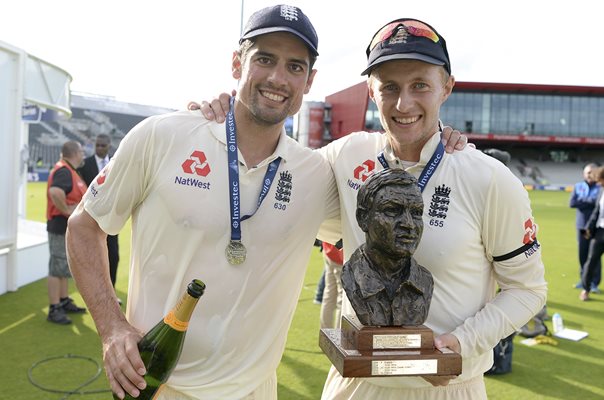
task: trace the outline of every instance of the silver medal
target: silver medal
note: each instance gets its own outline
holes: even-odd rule
[[[240,242],[242,241],[231,240],[225,250],[226,257],[228,261],[231,265],[240,265],[245,261],[246,257],[246,250],[245,246]]]

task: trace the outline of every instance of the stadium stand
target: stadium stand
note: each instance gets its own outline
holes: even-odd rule
[[[545,146],[523,146],[517,145],[498,146],[499,149],[509,152],[512,158],[508,165],[511,170],[525,185],[540,189],[544,187],[553,190],[572,190],[572,186],[583,179],[582,174],[583,167],[590,162],[600,164],[604,163],[604,151],[599,148],[586,149],[588,148],[564,149]]]
[[[582,172],[583,165],[575,162],[563,162],[543,161],[519,159],[512,158],[509,167],[520,180],[526,185],[540,185],[571,186],[582,179]]]
[[[121,102],[109,97],[85,94],[73,94],[71,98],[71,107],[73,115],[70,119],[59,119],[55,121],[43,121],[29,124],[29,141],[30,161],[41,160],[41,164],[36,165],[35,169],[49,170],[60,157],[60,149],[63,143],[68,140],[76,140],[82,143],[88,155],[92,154],[95,137],[102,132],[112,137],[112,146],[110,153],[114,153],[121,140],[134,126],[145,118],[154,115],[171,112],[175,110],[160,107]]]

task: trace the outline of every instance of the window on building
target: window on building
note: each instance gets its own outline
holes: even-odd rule
[[[468,121],[465,121],[465,128],[464,132],[468,133],[472,133],[473,131],[473,123],[474,122],[466,120]]]
[[[384,130],[381,123],[379,116],[379,112],[374,102],[369,102],[368,107],[366,112],[365,123],[365,130],[370,131],[382,131]]]

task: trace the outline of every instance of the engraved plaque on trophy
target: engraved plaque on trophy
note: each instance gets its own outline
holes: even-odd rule
[[[320,347],[343,377],[415,376],[430,375],[452,376],[461,374],[462,361],[460,355],[448,349],[440,350],[434,347],[434,334],[424,323],[428,314],[434,284],[431,273],[415,261],[413,254],[423,233],[423,200],[415,178],[404,171],[395,169],[386,169],[373,174],[359,190],[357,201],[357,222],[366,235],[366,243],[360,246],[344,265],[342,273],[342,285],[356,315],[342,315],[340,329],[321,329],[319,343]]]
[[[343,377],[411,376],[426,375],[459,375],[461,371],[461,355],[446,349],[442,351],[434,347],[432,330],[422,325],[414,326],[389,326],[379,327],[362,325],[355,316],[343,316],[341,329],[321,329],[319,343],[320,347]]]

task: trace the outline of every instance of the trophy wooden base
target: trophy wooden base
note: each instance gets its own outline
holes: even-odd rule
[[[363,326],[355,316],[342,316],[342,329],[321,329],[319,343],[320,347],[343,377],[413,376],[430,375],[461,375],[461,355],[449,350],[440,351],[434,347],[433,332],[424,326],[383,327]]]

